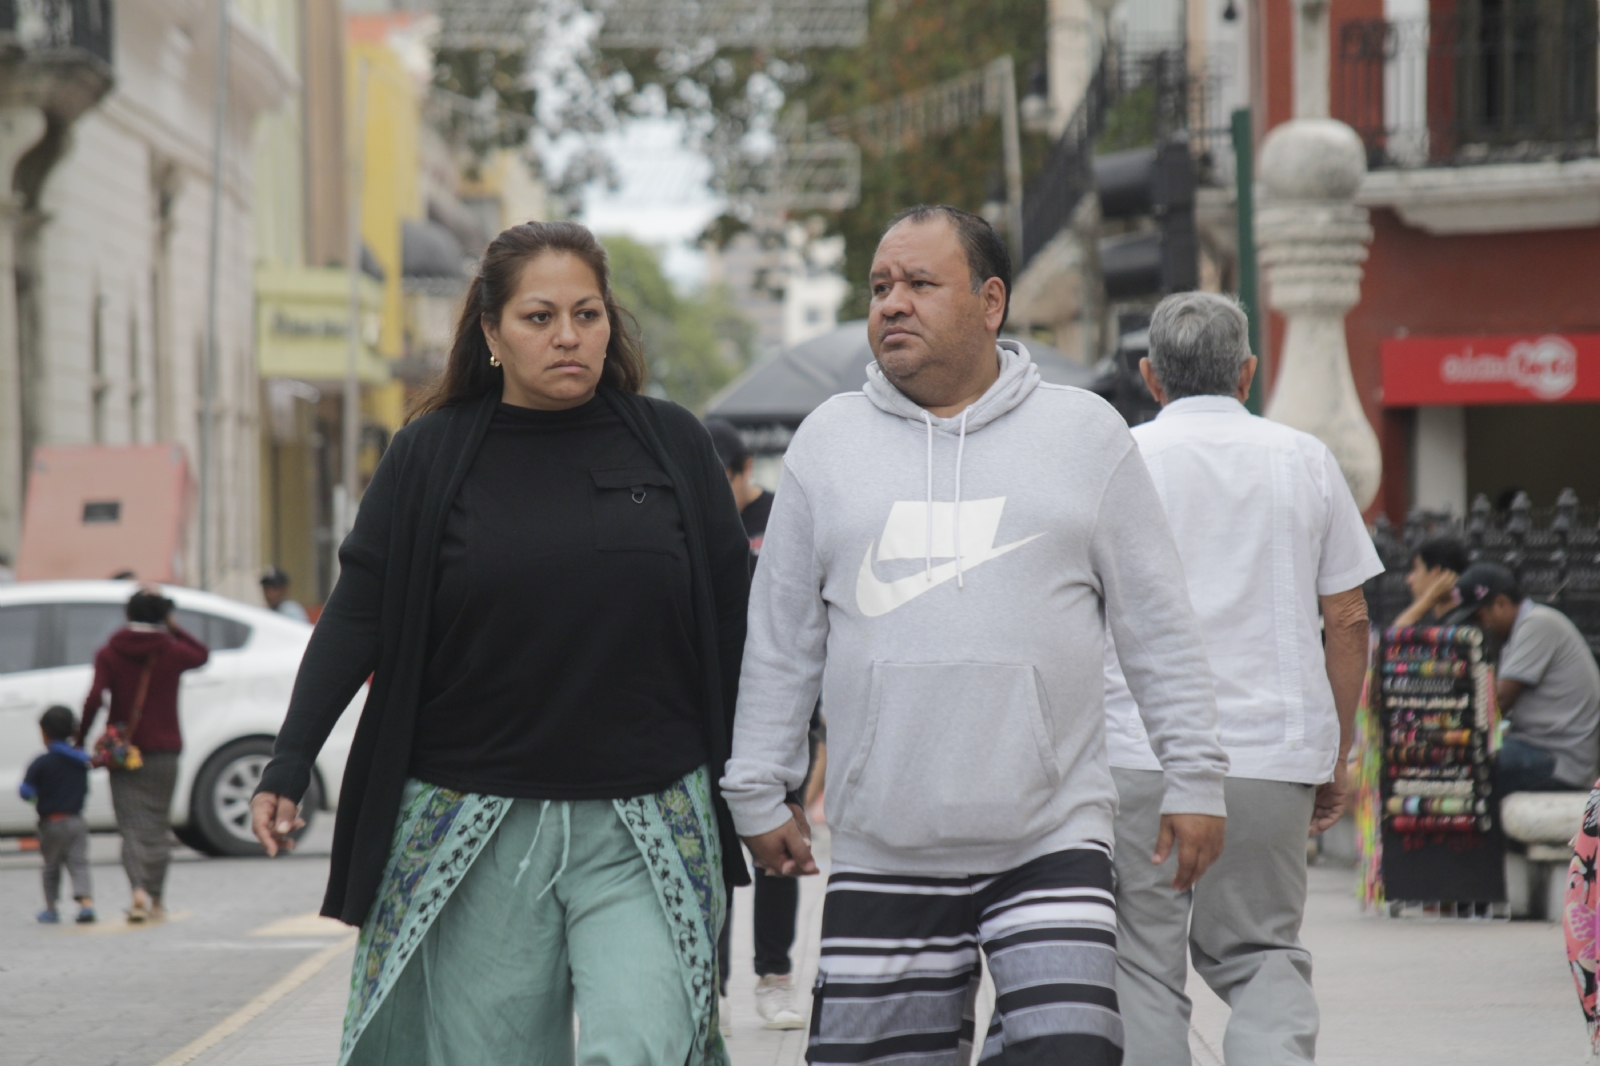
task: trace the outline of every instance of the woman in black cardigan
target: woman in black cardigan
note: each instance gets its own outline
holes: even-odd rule
[[[491,243],[469,290],[446,371],[383,457],[340,552],[341,574],[309,644],[274,755],[252,804],[255,830],[269,854],[288,847],[316,754],[348,701],[373,678],[342,786],[324,914],[363,928],[340,1062],[418,1063],[574,1060],[572,1013],[576,1010],[586,1061],[715,1063],[727,1060],[717,1025],[714,950],[729,885],[747,882],[741,851],[716,785],[728,754],[745,622],[749,545],[709,434],[681,407],[639,395],[645,365],[610,290],[605,253],[586,228],[572,223],[529,223],[506,230]]]

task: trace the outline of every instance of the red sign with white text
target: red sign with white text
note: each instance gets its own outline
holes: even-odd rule
[[[1558,334],[1501,335],[1389,338],[1382,343],[1383,404],[1390,407],[1442,405],[1518,404],[1600,401],[1600,333]]]

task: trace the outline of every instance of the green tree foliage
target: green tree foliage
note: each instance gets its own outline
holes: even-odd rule
[[[1047,0],[872,0],[868,37],[860,48],[815,50],[780,55],[759,50],[628,52],[607,57],[630,74],[636,87],[659,85],[672,109],[688,115],[712,148],[738,143],[761,116],[762,85],[781,88],[787,109],[803,105],[811,121],[849,113],[972,71],[1009,52],[1018,72],[1019,94],[1026,94],[1028,74],[1046,61]],[[882,226],[900,209],[921,202],[947,202],[974,212],[1004,195],[999,121],[990,119],[910,149],[886,152],[881,145],[863,144],[861,200],[857,205],[830,218],[830,231],[846,236],[845,275],[852,288],[841,318],[864,314],[867,299],[866,278]],[[1040,168],[1051,146],[1043,136],[1025,136],[1023,147],[1025,176]]]
[[[613,289],[620,304],[635,317],[649,368],[652,390],[698,412],[709,398],[749,365],[754,347],[754,327],[734,306],[723,289],[687,295],[679,293],[662,271],[659,255],[653,248],[624,236],[602,237],[610,257]]]

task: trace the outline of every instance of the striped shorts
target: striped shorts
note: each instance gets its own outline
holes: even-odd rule
[[[1100,850],[1080,849],[1048,854],[1003,874],[947,878],[840,872],[830,876],[823,914],[821,950],[807,1057],[812,1064],[894,1063],[898,1066],[968,1066],[974,1037],[974,1007],[980,979],[979,949],[986,954],[996,990],[996,1006],[979,1061],[994,1066],[1050,1063],[1054,1066],[1116,1066],[1122,1062],[1123,1031],[1116,998],[1116,930],[1111,859]]]

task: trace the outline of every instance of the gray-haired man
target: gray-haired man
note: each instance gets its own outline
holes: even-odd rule
[[[1164,410],[1133,432],[1172,527],[1216,682],[1219,737],[1231,763],[1225,786],[1229,836],[1222,857],[1189,893],[1172,889],[1170,873],[1152,861],[1165,783],[1110,640],[1107,649],[1107,751],[1121,801],[1115,825],[1119,946],[1118,994],[1126,1023],[1126,1066],[1189,1064],[1185,947],[1201,977],[1233,1008],[1223,1047],[1228,1066],[1313,1062],[1319,1017],[1310,982],[1311,958],[1298,939],[1306,895],[1305,838],[1333,824],[1345,806],[1347,753],[1367,658],[1367,618],[1360,585],[1383,570],[1349,490],[1328,448],[1308,434],[1250,415],[1242,405],[1258,362],[1248,351],[1246,318],[1233,300],[1211,294],[1187,293],[1166,298],[1153,315],[1142,375]]]

